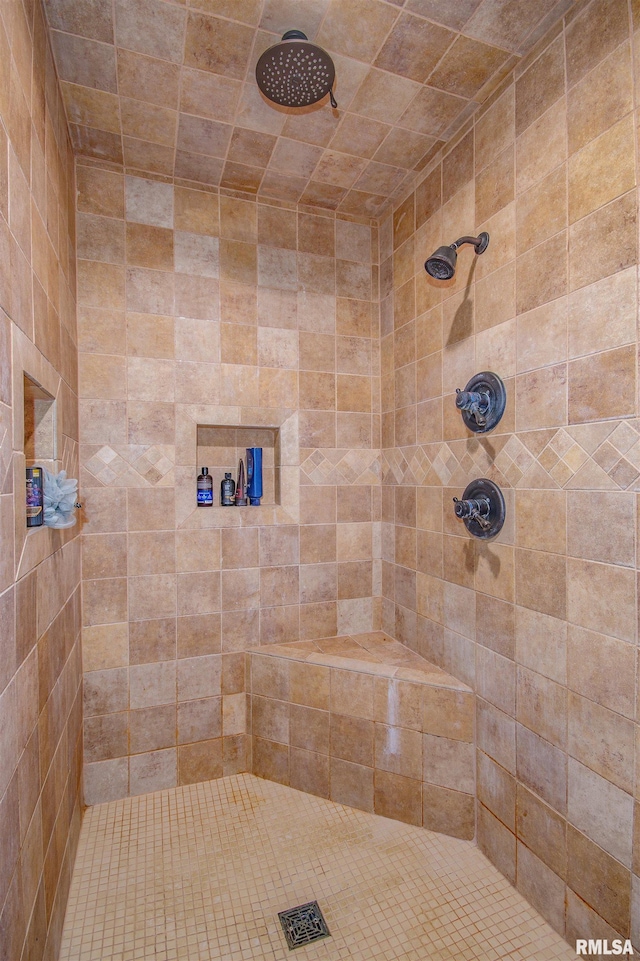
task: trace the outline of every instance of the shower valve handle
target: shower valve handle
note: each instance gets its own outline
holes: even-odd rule
[[[491,405],[491,399],[488,392],[465,391],[456,388],[456,405],[458,409],[467,411],[475,420],[479,427],[484,427],[486,423],[486,414]]]
[[[489,515],[491,510],[491,503],[488,497],[480,496],[476,498],[464,499],[453,498],[455,506],[454,510],[457,517],[464,520],[466,519],[475,521],[482,528],[486,530],[490,527]]]
[[[477,478],[469,483],[465,489],[461,499],[453,497],[455,515],[463,522],[468,532],[475,537],[486,540],[495,537],[503,527],[506,512],[504,498],[501,491],[494,482],[487,478]]]

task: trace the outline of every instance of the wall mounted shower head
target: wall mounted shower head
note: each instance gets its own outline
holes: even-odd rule
[[[256,68],[256,78],[259,89],[272,102],[285,107],[306,107],[318,102],[329,93],[332,108],[337,106],[332,90],[335,79],[335,68],[332,60],[328,53],[318,46],[309,42],[305,34],[297,30],[290,30],[284,34],[281,41],[269,48],[260,56]]]
[[[434,253],[425,263],[425,269],[429,275],[439,280],[449,280],[454,276],[457,258],[457,248],[464,244],[473,244],[476,254],[481,254],[487,249],[489,242],[489,233],[483,232],[477,237],[462,237],[450,246],[443,246],[437,249]]]

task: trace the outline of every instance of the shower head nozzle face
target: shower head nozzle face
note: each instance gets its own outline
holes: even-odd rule
[[[335,68],[330,56],[321,48],[309,42],[301,31],[287,31],[280,42],[269,48],[260,56],[256,68],[256,78],[259,89],[272,102],[285,107],[306,107],[318,102],[331,91],[335,80]]]
[[[429,275],[439,280],[449,280],[454,276],[457,257],[455,248],[450,246],[442,246],[425,262],[425,269]]]

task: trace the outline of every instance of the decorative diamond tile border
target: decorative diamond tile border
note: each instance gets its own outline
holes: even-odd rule
[[[471,475],[487,476],[506,487],[543,489],[548,488],[620,490],[640,491],[640,419],[634,419],[527,432],[480,439],[475,437],[466,440],[381,451],[382,483],[392,485],[408,485],[453,486],[467,481]]]
[[[175,465],[175,447],[168,445],[124,445],[112,446],[106,445],[100,448],[84,448],[83,466],[88,472],[105,486],[124,487],[140,487],[165,485],[171,482]]]
[[[348,486],[355,485],[372,485],[376,486],[380,484],[382,471],[380,452],[378,449],[316,449],[306,457],[301,466],[302,477],[313,484]]]
[[[318,485],[400,485],[457,486],[472,475],[490,477],[506,487],[623,490],[640,491],[640,419],[527,432],[481,439],[477,438],[381,451],[377,449],[314,449],[301,464],[302,482]],[[174,482],[175,448],[168,445],[106,445],[83,449],[83,467],[103,485],[118,487],[167,486]],[[78,454],[69,450],[64,454],[70,464]]]

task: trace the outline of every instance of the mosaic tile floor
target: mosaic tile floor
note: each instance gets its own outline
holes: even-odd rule
[[[372,961],[376,959],[483,961],[574,961],[576,956],[472,844],[353,809],[245,774],[94,806],[86,811],[65,924],[60,961],[245,961],[292,958],[296,961]],[[277,913],[317,899],[332,937],[289,951]]]

